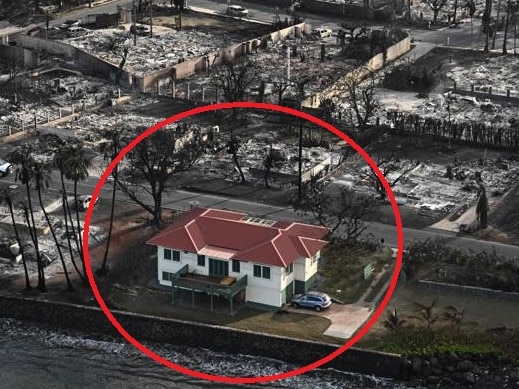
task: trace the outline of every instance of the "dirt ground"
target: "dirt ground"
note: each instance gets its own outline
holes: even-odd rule
[[[408,317],[415,315],[416,308],[414,303],[419,303],[425,305],[431,304],[434,299],[438,299],[436,313],[440,318],[438,324],[446,323],[442,318],[445,307],[453,306],[459,309],[465,308],[465,312],[462,326],[467,329],[484,330],[503,327],[516,328],[519,322],[519,302],[495,297],[479,295],[468,293],[432,289],[418,285],[414,280],[405,285],[397,287],[390,301],[381,317],[371,329],[363,342],[370,343],[387,332],[383,324],[385,318],[396,308],[400,318],[406,320],[410,323],[421,324]]]

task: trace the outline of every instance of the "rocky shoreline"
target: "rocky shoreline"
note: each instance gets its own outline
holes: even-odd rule
[[[403,359],[402,379],[408,382],[411,387],[444,388],[500,388],[519,388],[519,366],[509,361],[486,355],[466,355],[453,352],[429,357],[419,356],[410,356]]]

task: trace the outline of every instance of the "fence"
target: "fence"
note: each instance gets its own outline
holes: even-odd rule
[[[454,82],[454,86],[448,90],[458,94],[466,96],[471,96],[476,97],[483,100],[487,99],[507,102],[517,104],[519,104],[519,91],[508,88],[497,88],[493,85],[490,84],[486,85],[464,84]]]
[[[76,115],[82,112],[90,110],[94,110],[109,102],[112,102],[127,98],[127,96],[121,96],[119,89],[116,96],[107,95],[105,99],[93,99],[95,100],[86,99],[78,103],[69,106],[56,108],[48,106],[44,108],[39,108],[32,113],[16,117],[16,116],[5,122],[0,122],[0,136],[11,136],[15,134],[36,129],[40,126],[44,125],[48,127],[68,121],[73,120]]]
[[[449,120],[430,118],[424,118],[415,114],[405,114],[401,112],[392,112],[389,119],[390,131],[395,134],[429,135],[435,137],[453,141],[459,143],[464,143],[473,145],[515,150],[519,150],[519,129],[509,128],[511,127],[488,126],[479,122],[465,122],[459,123]]]

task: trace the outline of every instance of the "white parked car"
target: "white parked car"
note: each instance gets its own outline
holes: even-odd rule
[[[13,167],[11,163],[7,162],[2,159],[0,159],[0,175],[5,176],[6,176],[12,173],[13,171]]]
[[[244,7],[237,5],[230,5],[227,9],[226,13],[229,15],[233,16],[244,17],[248,17],[249,15],[249,10],[244,8]]]
[[[316,37],[320,39],[332,36],[332,30],[328,28],[316,28],[312,30],[311,34]]]
[[[78,196],[77,200],[76,201],[76,208],[80,211],[85,211],[89,208],[92,197],[91,195],[85,195],[81,196]],[[96,202],[97,204],[98,200],[98,198]]]

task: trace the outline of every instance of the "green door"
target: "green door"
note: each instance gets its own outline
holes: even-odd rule
[[[216,277],[224,277],[229,275],[229,264],[227,261],[223,261],[210,258],[209,261],[209,276]]]

